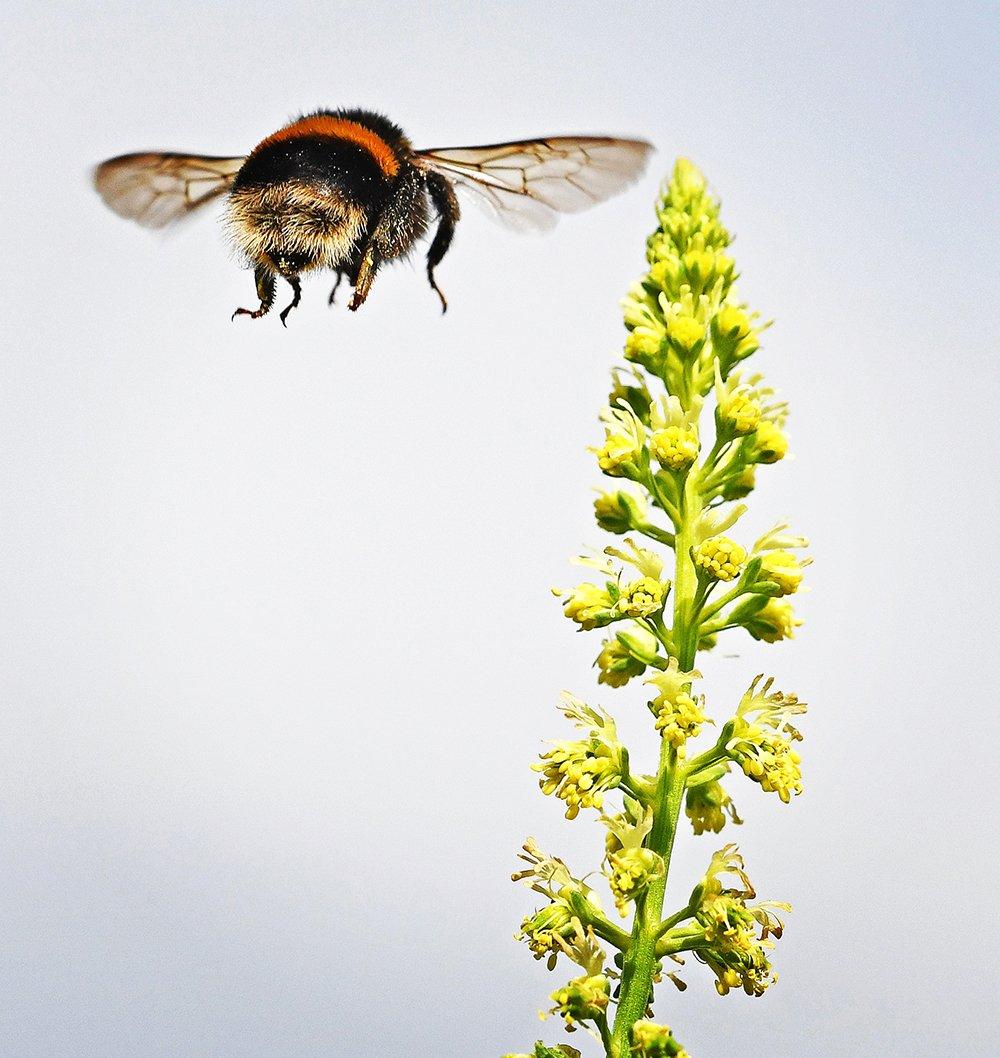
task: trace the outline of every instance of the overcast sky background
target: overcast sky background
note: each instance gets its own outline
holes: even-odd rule
[[[598,866],[600,829],[540,797],[528,766],[542,739],[565,732],[553,708],[563,687],[613,709],[646,760],[654,749],[640,689],[597,692],[590,666],[601,636],[574,635],[547,589],[579,577],[568,557],[604,540],[590,521],[596,417],[623,340],[618,300],[641,269],[657,182],[680,152],[700,163],[723,198],[746,298],[777,322],[756,362],[791,402],[794,459],[761,474],[746,536],[786,515],[815,542],[800,638],[771,648],[734,638],[701,665],[718,716],[762,668],[812,703],[804,746],[806,795],[787,808],[738,778],[731,787],[747,825],[733,834],[680,841],[668,899],[681,902],[722,839],[739,840],[760,895],[796,905],[775,959],[782,980],[763,1000],[716,996],[708,970],[692,962],[684,995],[664,987],[656,1010],[697,1058],[994,1055],[1000,1048],[996,993],[997,633],[997,8],[994,3],[518,4],[283,3],[9,4],[0,41],[4,154],[0,208],[5,250],[0,403],[0,1054],[17,1058],[417,1056],[491,1058],[563,1034],[535,1017],[566,972],[550,975],[510,938],[534,897],[506,880],[527,833],[583,871]],[[286,332],[276,319],[229,322],[234,307],[252,303],[252,279],[232,261],[216,213],[163,238],[114,218],[88,187],[87,168],[108,155],[153,147],[239,155],[302,108],[348,105],[380,107],[425,147],[577,131],[647,135],[660,149],[640,187],[542,238],[515,237],[469,209],[439,276],[452,308],[442,319],[418,264],[385,270],[362,313],[326,309],[326,284],[312,281]]]

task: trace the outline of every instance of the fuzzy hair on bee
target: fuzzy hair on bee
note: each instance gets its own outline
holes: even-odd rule
[[[127,154],[97,166],[93,182],[105,202],[118,214],[151,228],[165,227],[220,196],[226,196],[225,226],[238,255],[254,273],[259,305],[255,310],[239,308],[232,314],[260,318],[272,309],[279,277],[292,288],[292,300],[280,314],[282,324],[301,299],[300,275],[327,270],[336,276],[330,304],[345,276],[354,290],[348,308],[355,311],[365,302],[380,266],[407,256],[433,227],[426,259],[427,277],[445,312],[448,305],[435,279],[435,270],[449,249],[461,214],[456,188],[487,208],[496,219],[517,231],[550,228],[559,213],[581,210],[623,189],[640,176],[652,147],[644,141],[597,136],[554,137],[482,146],[415,150],[401,129],[385,117],[365,109],[320,110],[298,118],[261,141],[246,156],[224,157],[169,153]]]

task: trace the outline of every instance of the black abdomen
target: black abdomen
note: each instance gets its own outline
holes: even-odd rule
[[[298,136],[264,144],[248,158],[234,180],[233,191],[269,186],[292,181],[301,185],[314,185],[319,193],[333,193],[352,199],[370,212],[381,207],[392,185],[372,154],[359,145],[338,138],[315,136]]]

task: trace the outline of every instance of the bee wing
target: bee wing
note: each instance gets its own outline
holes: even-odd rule
[[[437,148],[415,152],[423,164],[452,180],[458,188],[470,193],[499,223],[518,231],[545,230],[554,226],[560,213],[581,211],[625,189],[640,176],[653,149],[649,142],[596,136],[570,136],[521,141],[475,147]]]
[[[115,213],[150,228],[160,228],[176,221],[228,190],[245,159],[163,153],[136,153],[113,158],[98,165],[93,174],[94,186],[105,202]]]

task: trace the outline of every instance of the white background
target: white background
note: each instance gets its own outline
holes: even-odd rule
[[[640,688],[597,692],[590,666],[600,635],[574,635],[547,589],[579,577],[566,558],[604,540],[590,521],[597,417],[623,337],[617,301],[641,270],[656,184],[680,152],[700,163],[722,195],[746,298],[777,321],[757,362],[791,402],[794,460],[762,473],[746,536],[787,515],[815,541],[800,638],[771,648],[734,638],[701,664],[717,715],[763,667],[813,703],[804,748],[807,794],[787,808],[742,781],[732,787],[747,824],[736,834],[762,897],[791,900],[796,910],[775,958],[782,980],[763,1000],[716,996],[706,968],[689,965],[685,995],[664,987],[657,1009],[694,1056],[994,1055],[1000,1047],[996,994],[996,422],[997,11],[994,4],[524,4],[520,6],[285,3],[9,5],[0,42],[4,137],[0,597],[0,1053],[11,1058],[423,1055],[488,1058],[563,1034],[534,1016],[566,974],[550,975],[510,938],[533,898],[506,880],[528,832],[583,871],[597,867],[601,834],[588,820],[566,823],[526,770],[542,739],[565,731],[553,708],[564,686],[613,709],[647,756],[654,746]],[[424,146],[590,131],[648,135],[660,150],[639,188],[539,239],[513,237],[470,209],[439,276],[452,310],[442,318],[418,264],[385,270],[362,313],[326,309],[326,286],[313,281],[290,324],[228,319],[253,293],[211,215],[166,239],[119,221],[88,187],[87,168],[107,155],[151,147],[240,154],[301,109],[345,104],[382,108]],[[681,902],[721,839],[682,836],[668,899]]]

